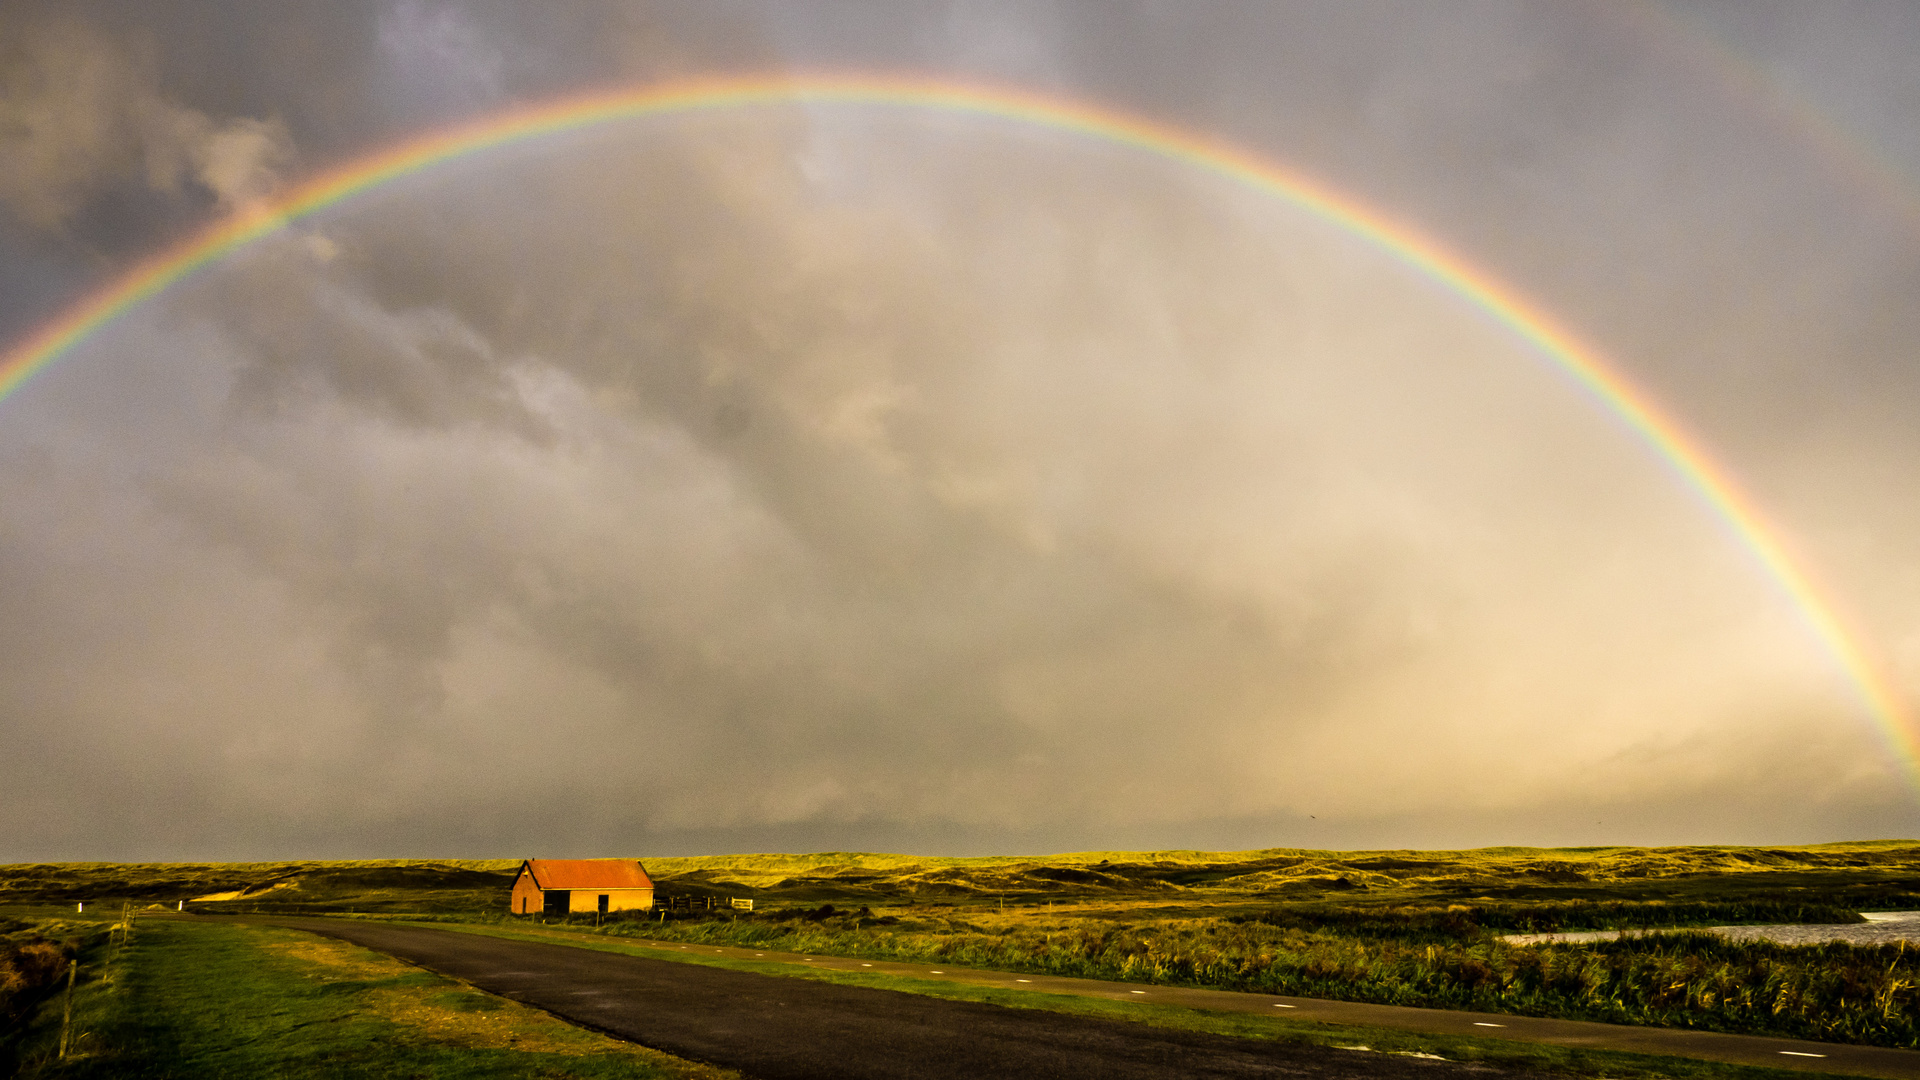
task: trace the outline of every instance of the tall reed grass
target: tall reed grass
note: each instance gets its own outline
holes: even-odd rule
[[[0,940],[0,1032],[8,1031],[65,972],[71,951],[68,947],[36,936],[27,936],[22,939]]]
[[[1584,945],[1518,946],[1487,935],[1449,940],[1419,935],[1402,938],[1272,924],[1257,920],[1193,919],[1151,923],[1026,920],[991,930],[958,919],[881,925],[874,920],[837,916],[815,921],[738,919],[610,925],[606,933],[858,957],[1418,1006],[1451,1008],[1920,1048],[1920,951],[1910,958],[1903,946],[1794,946],[1729,941],[1707,933],[1680,933]]]

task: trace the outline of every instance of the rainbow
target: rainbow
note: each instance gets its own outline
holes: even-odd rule
[[[1920,784],[1920,747],[1909,724],[1904,701],[1831,600],[1742,489],[1694,438],[1602,357],[1512,289],[1460,259],[1424,234],[1328,187],[1221,140],[1108,108],[1021,91],[915,77],[785,74],[690,80],[589,94],[519,107],[419,137],[309,179],[271,202],[233,215],[145,259],[39,328],[0,357],[0,401],[123,312],[250,242],[368,189],[503,145],[624,120],[793,103],[881,106],[958,112],[1069,132],[1173,159],[1274,196],[1365,240],[1465,299],[1532,346],[1624,422],[1704,500],[1789,598],[1853,683],[1912,778]]]
[[[1724,95],[1799,140],[1823,167],[1897,218],[1907,230],[1920,235],[1920,188],[1879,150],[1755,59],[1728,43],[1701,15],[1659,0],[1634,0],[1595,9],[1637,33],[1643,48],[1668,56],[1685,69],[1701,71],[1718,83]]]

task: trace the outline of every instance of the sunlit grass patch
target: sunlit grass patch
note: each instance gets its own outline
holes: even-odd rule
[[[88,977],[76,988],[71,1056],[57,1058],[60,1007],[42,1008],[28,1034],[23,1075],[33,1077],[143,1076],[432,1077],[722,1078],[734,1075],[580,1029],[533,1009],[495,997],[358,947],[281,929],[153,919],[140,925],[117,962],[112,981],[103,978],[104,953],[89,954]]]
[[[324,987],[347,985],[359,995],[361,1011],[448,1045],[468,1047],[499,1047],[574,1055],[609,1051],[607,1039],[558,1022],[536,1010],[456,984],[386,956],[334,940],[264,928],[257,930],[261,951],[279,958],[290,974]],[[640,1050],[617,1040],[611,1049],[617,1053]]]

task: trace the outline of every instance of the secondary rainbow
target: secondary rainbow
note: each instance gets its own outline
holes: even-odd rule
[[[232,251],[351,196],[419,171],[507,144],[623,120],[792,103],[881,106],[958,112],[1065,131],[1172,158],[1268,193],[1366,240],[1463,298],[1523,339],[1600,401],[1663,459],[1705,501],[1790,599],[1846,672],[1914,781],[1920,784],[1920,750],[1902,699],[1838,609],[1723,467],[1625,376],[1511,288],[1458,258],[1427,236],[1333,189],[1225,141],[1108,108],[1019,90],[907,76],[781,74],[682,81],[582,95],[518,107],[414,139],[312,178],[266,204],[235,214],[138,263],[99,290],[61,313],[0,356],[0,401],[115,317]]]
[[[1817,105],[1807,94],[1725,39],[1703,15],[1663,0],[1632,0],[1594,9],[1633,30],[1646,48],[1667,55],[1686,70],[1702,71],[1718,83],[1727,97],[1783,130],[1810,150],[1820,163],[1856,190],[1869,196],[1883,210],[1897,216],[1906,229],[1920,235],[1920,187],[1866,138]]]

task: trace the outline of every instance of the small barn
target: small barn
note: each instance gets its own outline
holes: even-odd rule
[[[549,860],[525,859],[511,891],[510,911],[515,914],[538,914],[557,915],[651,909],[654,899],[654,885],[639,861],[626,859]]]

